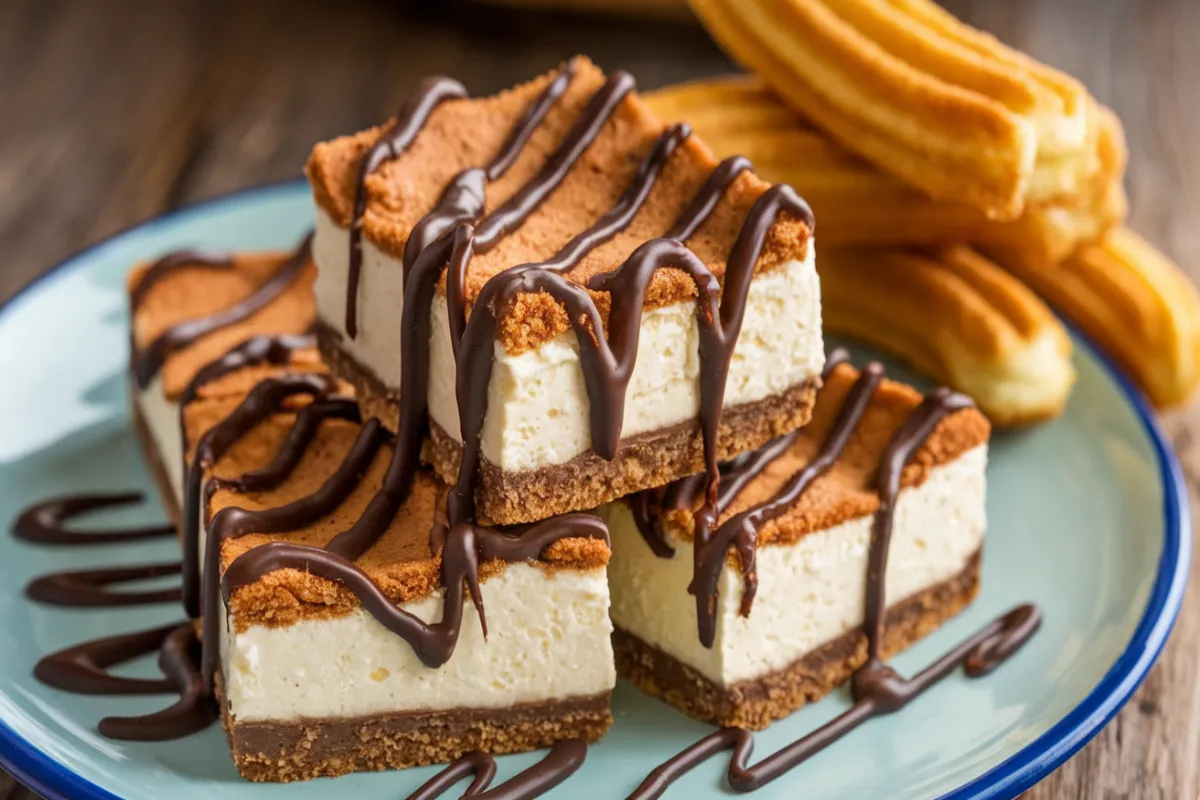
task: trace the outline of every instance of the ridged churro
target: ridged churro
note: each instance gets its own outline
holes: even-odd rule
[[[1167,257],[1139,235],[1121,227],[1099,242],[1084,247],[1055,268],[1045,270],[997,252],[999,262],[1073,321],[1135,379],[1157,407],[1164,408],[1180,404],[1192,397],[1200,380],[1200,296],[1188,277]]]
[[[1087,91],[1077,81],[1003,45],[993,37],[964,24],[928,0],[691,0],[692,6],[718,43],[737,61],[754,72],[782,98],[845,147],[933,197],[966,203],[997,219],[1016,219],[1029,203],[1048,202],[1082,193],[1097,166],[1088,152],[1096,123]]]
[[[923,250],[887,248],[822,248],[819,261],[825,331],[858,338],[902,358],[922,373],[971,395],[995,424],[1005,426],[1023,425],[1056,416],[1065,406],[1075,379],[1069,337],[1051,311],[1032,291],[991,261],[965,246]]]
[[[1127,207],[1121,182],[1125,164],[1125,148],[1120,124],[1109,110],[1097,105],[1093,157],[1096,166],[1092,178],[1078,197],[1030,208],[1018,219],[1006,222],[994,221],[972,206],[947,200],[936,200],[881,171],[836,143],[783,103],[758,78],[733,76],[666,87],[644,97],[659,118],[688,121],[720,157],[741,153],[751,159],[760,173],[774,181],[789,183],[808,199],[819,219],[822,245],[940,245],[970,242],[1002,249],[1027,263],[1046,265],[1060,261],[1082,244],[1098,238],[1124,218]]]

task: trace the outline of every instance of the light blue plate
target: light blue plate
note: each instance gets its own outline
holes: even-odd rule
[[[971,681],[956,673],[901,713],[870,723],[757,794],[762,797],[1015,797],[1089,740],[1129,697],[1158,655],[1180,606],[1190,555],[1186,502],[1177,464],[1141,398],[1086,342],[1077,339],[1078,388],[1064,417],[1027,432],[996,436],[989,469],[989,517],[982,592],[972,608],[895,661],[901,672],[912,671],[1014,604],[1032,600],[1044,609],[1045,624],[1026,648],[989,678]],[[151,487],[127,420],[125,272],[131,263],[183,245],[247,248],[291,245],[308,225],[312,213],[307,189],[293,181],[221,198],[147,223],[80,254],[25,291],[0,314],[0,518],[9,520],[28,502],[65,492]],[[170,698],[93,698],[62,693],[36,683],[30,670],[41,655],[84,639],[157,625],[181,617],[179,610],[161,607],[76,611],[39,607],[24,599],[21,588],[32,576],[73,566],[171,559],[172,542],[63,549],[33,546],[0,535],[0,763],[46,797],[257,800],[325,798],[332,788],[341,796],[398,800],[430,776],[433,768],[288,785],[247,784],[238,779],[218,726],[183,741],[149,744],[109,742],[94,731],[104,715],[137,713],[164,706]],[[624,797],[657,764],[709,729],[621,684],[614,695],[615,726],[558,794],[578,798]],[[838,694],[757,735],[756,754],[765,755],[835,714],[848,700]],[[667,797],[723,796],[723,759],[714,759],[676,784]],[[500,758],[500,780],[533,762],[534,755]],[[154,508],[110,516],[116,522],[155,518]],[[154,664],[147,658],[132,671],[151,675]]]

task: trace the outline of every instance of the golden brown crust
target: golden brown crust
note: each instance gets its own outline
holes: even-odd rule
[[[460,170],[485,163],[498,151],[514,121],[552,78],[547,74],[493,97],[445,102],[433,114],[408,151],[384,165],[366,180],[368,202],[363,221],[363,238],[399,260],[413,226],[431,210],[444,187]],[[554,192],[519,229],[485,253],[475,253],[468,272],[465,296],[469,305],[489,278],[512,265],[546,260],[616,202],[664,127],[634,93],[622,102],[594,142]],[[717,164],[709,148],[694,135],[674,152],[651,190],[646,203],[628,227],[590,253],[567,276],[582,285],[592,276],[615,269],[641,243],[664,234]],[[571,86],[534,133],[510,171],[488,186],[487,208],[491,212],[533,176],[559,144],[605,76],[583,58]],[[343,228],[350,224],[357,161],[382,132],[382,127],[317,145],[306,168],[318,206]],[[704,225],[686,243],[718,278],[749,209],[769,185],[746,172],[735,181]],[[512,353],[533,348],[568,329],[565,310],[546,294],[522,295],[506,312],[497,337]],[[785,213],[775,222],[755,269],[766,270],[806,255],[810,232],[804,222]],[[694,296],[694,283],[681,272],[669,270],[657,273],[647,289],[644,306],[652,309]],[[597,304],[606,310],[608,296],[597,296]]]
[[[1187,401],[1200,383],[1200,298],[1195,287],[1179,267],[1147,241],[1128,229],[1118,228],[1098,243],[1086,246],[1052,270],[1041,269],[1007,253],[996,252],[997,261],[1040,294],[1075,323],[1132,375],[1158,408],[1167,408]]]
[[[482,518],[504,525],[536,521],[576,510],[590,509],[642,489],[652,488],[702,470],[702,440],[697,422],[693,420],[622,440],[616,458],[606,461],[590,451],[565,463],[522,472],[506,472],[483,458],[476,501]],[[719,439],[719,459],[729,459],[807,424],[817,392],[817,379],[794,386],[780,395],[723,410]],[[335,333],[321,324],[316,330],[322,352],[338,373],[353,384],[365,416],[378,416],[385,425],[394,428],[399,418],[398,396],[341,350]],[[462,446],[435,423],[431,424],[431,435],[423,450],[423,458],[445,482],[454,481],[457,475]]]
[[[132,317],[132,337],[137,348],[145,347],[166,330],[179,323],[199,318],[235,305],[268,280],[291,254],[281,252],[237,254],[233,270],[183,269],[170,273],[152,287]],[[312,288],[316,272],[311,262],[285,291],[259,311],[246,319],[213,332],[167,357],[161,371],[163,390],[167,398],[173,400],[179,396],[199,370],[251,337],[262,334],[300,334],[308,330],[316,317]],[[141,264],[132,269],[127,280],[130,293],[137,287],[149,265]],[[312,351],[305,358],[316,361]]]
[[[243,778],[254,781],[286,782],[342,775],[353,772],[398,769],[449,762],[474,750],[500,755],[549,747],[562,740],[578,738],[595,743],[612,724],[610,694],[519,705],[500,709],[472,709],[380,715],[353,719],[305,720],[290,722],[239,722],[230,715],[218,674],[218,692],[223,721],[236,767]]]
[[[824,248],[819,268],[822,287],[822,308],[825,331],[858,338],[900,357],[931,378],[971,395],[995,425],[1007,426],[1024,425],[1057,416],[1065,406],[1075,379],[1070,341],[1065,329],[1035,292],[994,263],[964,245],[923,251],[877,248]]]
[[[1089,144],[1089,169],[1095,173],[1073,193],[1064,193],[1053,202],[1031,204],[1017,220],[991,220],[984,212],[956,198],[936,199],[878,168],[842,146],[780,100],[757,77],[731,76],[670,86],[644,95],[645,102],[662,120],[687,120],[720,157],[739,153],[750,158],[763,178],[790,184],[806,198],[820,221],[821,246],[948,245],[969,242],[1010,249],[1029,263],[1050,266],[1067,257],[1083,243],[1093,241],[1126,218],[1127,204],[1122,184],[1126,157],[1121,125],[1111,111],[1093,102]]]
[[[893,381],[883,380],[841,456],[829,471],[812,483],[792,507],[760,528],[756,538],[758,547],[793,544],[806,535],[875,513],[880,503],[873,481],[888,443],[923,399],[914,388]],[[834,370],[819,393],[811,422],[802,429],[791,448],[750,481],[723,513],[721,521],[772,498],[793,474],[811,462],[822,446],[859,372],[845,363]],[[947,464],[988,441],[991,427],[983,414],[973,407],[947,415],[914,454],[901,474],[901,489],[914,488],[923,484],[934,467]],[[692,536],[692,512],[685,510],[671,510],[662,515],[663,528],[675,537],[687,539]],[[729,558],[736,563],[736,549],[731,549]]]
[[[713,36],[736,60],[756,73],[782,97],[850,149],[936,198],[954,198],[977,207],[994,218],[1018,217],[1027,202],[1048,200],[1076,186],[1091,165],[1086,157],[1087,93],[1076,81],[1002,45],[992,37],[966,26],[927,0],[692,0],[692,6]]]
[[[780,670],[761,677],[726,686],[719,685],[687,665],[620,629],[614,631],[613,645],[618,675],[652,697],[660,699],[691,717],[716,725],[759,730],[830,693],[866,661],[866,638],[859,629],[838,638]],[[898,653],[928,635],[968,605],[978,592],[980,559],[977,552],[961,575],[892,606],[887,613],[882,651],[886,658]]]

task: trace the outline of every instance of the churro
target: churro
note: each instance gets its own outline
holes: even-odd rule
[[[997,252],[1000,263],[1068,317],[1132,376],[1158,408],[1179,405],[1191,397],[1200,381],[1200,298],[1194,285],[1175,263],[1139,235],[1125,228],[1118,228],[1096,244],[1085,246],[1054,269],[1041,269]]]
[[[997,219],[1016,219],[1028,203],[1047,202],[1081,193],[1096,165],[1087,153],[1095,120],[1087,92],[1077,81],[1003,45],[993,37],[965,25],[928,0],[691,0],[692,6],[718,43],[737,61],[760,76],[775,92],[845,147],[933,197],[966,203]]]
[[[1056,416],[1065,406],[1075,379],[1068,335],[1048,307],[1030,290],[1003,269],[966,246],[922,250],[887,248],[822,248],[819,270],[822,284],[825,331],[852,336],[894,354],[928,376],[971,395],[994,423],[1003,426],[1023,425]]]
[[[1124,219],[1127,205],[1122,184],[1126,155],[1121,125],[1110,110],[1096,105],[1092,148],[1093,175],[1078,196],[1029,208],[1019,219],[1005,222],[992,220],[974,207],[954,201],[933,199],[846,150],[777,98],[759,79],[747,76],[732,76],[666,87],[644,97],[659,118],[688,121],[720,157],[741,154],[751,159],[759,172],[772,181],[788,183],[805,195],[819,218],[822,245],[942,245],[969,242],[1001,249],[1029,264],[1050,265],[1064,259],[1083,243],[1093,241]]]

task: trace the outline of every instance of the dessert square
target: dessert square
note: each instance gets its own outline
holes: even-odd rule
[[[212,251],[184,250],[169,253],[152,263],[133,268],[128,279],[131,320],[131,370],[132,417],[169,516],[179,525],[184,472],[180,404],[190,393],[208,397],[226,393],[239,397],[273,369],[270,362],[295,364],[299,368],[316,368],[321,362],[313,342],[301,336],[311,328],[315,314],[312,287],[315,274],[307,238],[295,251],[230,254]],[[237,371],[219,379],[195,381],[205,369],[240,345],[244,348],[241,359],[260,363],[261,369]],[[277,336],[273,342],[263,339],[250,345],[251,338]]]
[[[717,524],[696,553],[692,510],[703,487],[703,475],[608,505],[602,511],[612,534],[614,554],[609,570],[618,674],[691,716],[723,726],[759,729],[828,693],[867,661],[872,608],[879,633],[876,656],[884,657],[910,645],[967,605],[977,593],[985,519],[985,473],[989,424],[962,396],[939,393],[925,399],[908,386],[884,380],[878,364],[859,371],[840,363],[829,372],[808,426],[724,467]]]
[[[625,72],[607,77],[585,58],[575,58],[556,71],[492,97],[469,100],[462,85],[444,78],[426,80],[390,124],[315,146],[306,169],[318,210],[314,246],[319,343],[334,372],[354,385],[365,411],[396,431],[428,410],[426,459],[443,479],[453,483],[463,451],[463,413],[482,413],[477,503],[482,517],[503,524],[528,522],[605,502],[703,469],[701,419],[722,413],[714,445],[725,460],[806,423],[824,360],[810,211],[788,186],[771,186],[755,176],[743,158],[719,163],[685,124],[666,126],[648,111]]]
[[[227,395],[199,398],[184,408],[192,473],[202,474],[202,489],[189,473],[188,487],[199,501],[183,533],[186,572],[198,573],[202,631],[201,683],[215,687],[237,770],[249,780],[284,781],[450,761],[470,751],[509,753],[544,747],[566,739],[597,740],[611,724],[609,697],[615,681],[605,568],[610,554],[606,529],[594,515],[572,514],[508,533],[467,523],[449,525],[444,512],[447,490],[429,471],[417,472],[402,504],[384,530],[354,556],[339,545],[346,531],[365,514],[385,481],[393,458],[392,437],[374,420],[359,424],[356,405],[327,374],[291,372],[262,380],[242,398]]]

